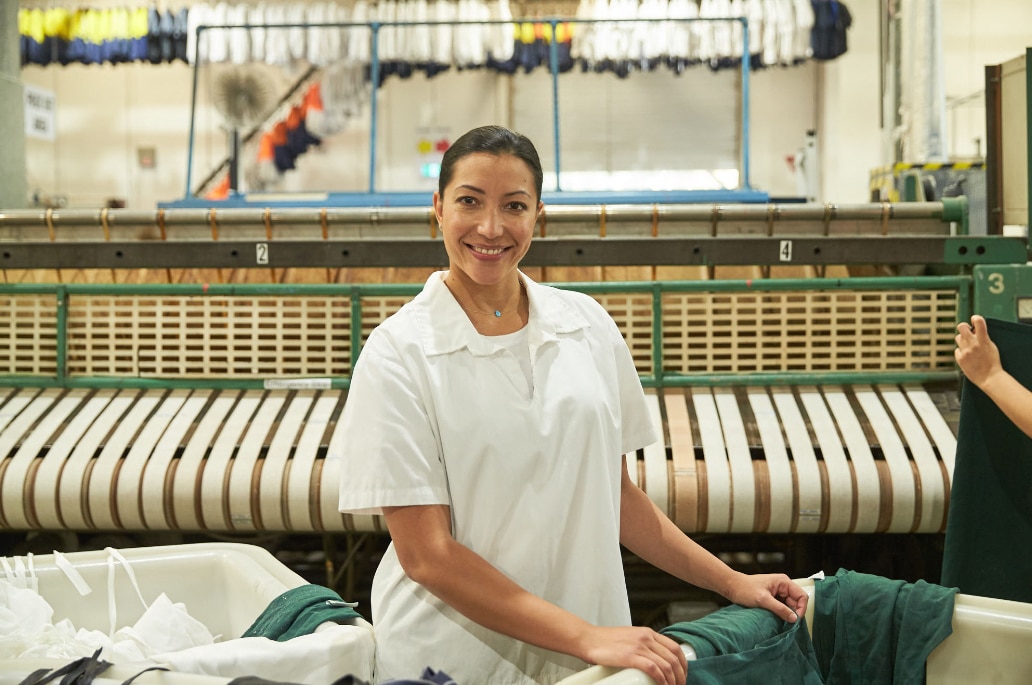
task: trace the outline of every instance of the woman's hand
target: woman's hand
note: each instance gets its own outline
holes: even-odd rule
[[[749,608],[765,608],[784,620],[793,623],[804,614],[808,603],[808,596],[805,590],[784,574],[758,574],[752,575],[737,573],[724,596],[735,604]]]
[[[963,322],[957,325],[958,334],[955,339],[957,346],[955,353],[955,359],[966,377],[977,386],[981,388],[996,374],[1003,371],[997,346],[990,339],[985,319],[979,315],[973,315],[970,324]]]
[[[687,676],[687,663],[685,655],[675,641],[650,629],[642,627],[592,627],[585,636],[584,659],[590,663],[613,667],[638,669],[650,677],[659,685],[685,685]]]

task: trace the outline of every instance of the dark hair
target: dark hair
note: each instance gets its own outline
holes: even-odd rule
[[[461,136],[450,146],[443,156],[439,177],[439,193],[443,197],[445,188],[451,180],[455,163],[468,155],[476,153],[487,153],[495,155],[509,154],[523,160],[531,170],[534,176],[537,199],[541,199],[543,179],[543,171],[537,151],[531,140],[525,136],[501,126],[489,125],[472,129]]]

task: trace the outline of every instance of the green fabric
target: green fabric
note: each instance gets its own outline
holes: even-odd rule
[[[825,685],[921,684],[925,682],[925,663],[930,652],[952,633],[952,619],[956,590],[920,580],[913,584],[840,569],[835,576],[816,582],[812,641]]]
[[[351,606],[347,606],[335,591],[316,584],[306,584],[286,591],[274,599],[257,619],[244,633],[241,637],[265,637],[282,642],[298,636],[310,634],[320,625],[325,622],[348,623],[362,616]]]
[[[1032,603],[1032,440],[1018,429],[988,397],[973,384],[965,380],[962,390],[956,461],[948,514],[941,583],[957,587],[962,593]],[[987,318],[989,335],[998,348],[1004,368],[1026,388],[1032,388],[1032,326]]]
[[[694,621],[673,624],[659,631],[680,643],[689,643],[694,649],[698,658],[688,664],[688,683],[694,685],[822,685],[815,656],[803,619],[791,625],[765,609],[747,609],[732,605]]]
[[[691,644],[698,658],[688,664],[688,684],[702,685],[917,685],[925,682],[925,663],[930,652],[952,633],[952,620],[956,590],[920,581],[913,584],[840,569],[836,576],[815,582],[813,639],[807,631],[805,619],[790,625],[766,610],[728,606],[695,621],[673,624],[659,631],[680,643]]]

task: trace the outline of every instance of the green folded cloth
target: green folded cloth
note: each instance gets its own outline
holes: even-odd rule
[[[313,633],[318,626],[326,622],[345,624],[362,617],[355,609],[355,604],[344,601],[335,591],[317,584],[306,584],[286,591],[274,599],[262,613],[244,633],[241,637],[264,637],[283,642],[292,638]]]

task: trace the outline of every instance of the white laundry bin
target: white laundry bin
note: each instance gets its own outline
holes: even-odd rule
[[[161,663],[172,668],[176,673],[145,673],[135,683],[175,683],[175,675],[197,675],[197,679],[180,679],[179,685],[210,685],[212,677],[225,680],[247,675],[311,685],[321,685],[348,674],[371,681],[374,658],[373,626],[359,617],[350,625],[324,624],[314,633],[283,642],[262,638],[240,638],[275,598],[290,589],[306,584],[306,580],[285,566],[263,547],[236,543],[201,543],[122,549],[116,551],[128,562],[137,583],[109,551],[103,550],[2,559],[5,570],[35,575],[40,596],[54,608],[54,623],[66,618],[78,629],[110,632],[112,599],[117,615],[116,627],[133,625],[145,611],[139,595],[150,604],[163,592],[171,602],[184,605],[186,612],[216,636],[216,643],[172,653]],[[46,664],[60,667],[72,659],[9,659],[0,661],[0,685],[20,673],[26,675]],[[109,672],[123,677],[137,672],[151,663],[116,663]],[[61,566],[70,565],[90,589],[84,596]]]
[[[962,594],[955,595],[953,632],[932,651],[926,662],[926,685],[970,685],[974,683],[992,683],[996,685],[1027,685],[1032,682],[1032,604]],[[655,685],[654,681],[639,670],[593,666],[560,681],[559,685]],[[810,595],[806,616],[808,629],[812,625],[814,609],[814,580],[796,580]]]

